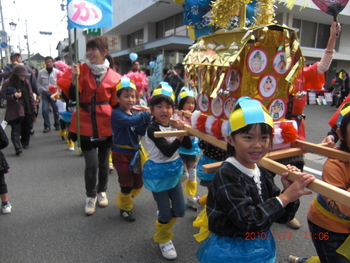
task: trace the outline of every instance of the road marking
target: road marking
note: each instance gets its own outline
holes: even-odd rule
[[[304,166],[303,169],[303,171],[318,175],[318,176],[322,176],[322,172],[318,170],[308,167]]]

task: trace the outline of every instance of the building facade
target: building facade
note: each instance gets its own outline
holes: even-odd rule
[[[185,57],[194,41],[189,38],[189,33],[183,22],[183,10],[181,5],[175,3],[171,0],[134,0],[130,1],[113,1],[113,26],[101,29],[101,34],[109,39],[110,53],[118,66],[118,71],[122,74],[127,73],[131,67],[130,52],[137,52],[141,68],[150,69],[149,62],[154,61],[159,54],[163,54],[163,67],[172,68]],[[297,2],[291,11],[282,4],[276,2],[275,18],[278,24],[283,24],[297,30],[304,55],[306,59],[306,65],[319,61],[327,44],[327,40],[329,36],[329,28],[333,17],[324,13],[313,5],[300,10],[301,0]],[[350,71],[350,34],[346,33],[350,31],[350,6],[348,5],[337,18],[342,26],[342,31],[337,42],[336,50],[332,64],[327,74],[327,81],[326,86],[330,84],[336,72],[341,70]],[[80,62],[85,60],[85,44],[87,40],[94,36],[83,30],[77,29],[79,57]]]

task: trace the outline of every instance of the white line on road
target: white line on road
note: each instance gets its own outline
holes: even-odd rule
[[[318,170],[308,167],[304,166],[303,171],[307,172],[320,176],[322,176],[322,172]]]

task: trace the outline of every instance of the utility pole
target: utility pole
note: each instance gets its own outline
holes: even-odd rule
[[[29,40],[27,28],[27,20],[25,20],[26,28],[26,36],[27,44],[28,58],[28,66],[30,66],[30,55],[29,44]]]
[[[0,1],[0,13],[2,26],[2,30],[5,31],[4,23],[3,12],[1,0]],[[10,61],[8,55],[8,47],[6,47],[5,50],[6,64]],[[3,62],[3,58],[2,60],[2,67],[4,67],[5,66]],[[2,57],[2,50],[1,52],[1,59]],[[6,39],[7,41],[7,37],[6,35]]]

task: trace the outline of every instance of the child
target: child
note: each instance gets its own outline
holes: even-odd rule
[[[60,129],[59,133],[62,139],[62,140],[66,140],[68,146],[68,150],[70,151],[74,151],[74,143],[72,139],[71,138],[71,134],[68,132],[71,120],[71,118],[72,114],[76,107],[76,102],[71,101],[63,92],[58,91],[52,95],[51,94],[51,98],[55,103],[57,107],[60,117],[59,121],[60,123]]]
[[[319,258],[319,262],[325,263],[338,262],[336,263],[350,262],[350,208],[336,202],[322,195],[318,195],[312,202],[308,211],[308,215],[309,233],[314,245]],[[324,165],[323,169],[322,180],[339,188],[349,192],[350,186],[350,163],[341,161],[337,159],[328,158]],[[341,110],[338,120],[338,127],[336,131],[341,141],[340,143],[339,150],[349,153],[350,149],[349,138],[350,140],[350,107],[346,104],[344,109]],[[305,258],[300,258],[289,256],[289,262],[294,263],[310,262]]]
[[[199,146],[203,151],[198,162],[198,164],[196,168],[198,178],[200,179],[200,185],[207,188],[209,191],[214,175],[214,173],[207,173],[203,172],[202,167],[203,165],[208,164],[224,161],[226,158],[226,151],[223,150],[203,140],[199,140]],[[207,195],[205,195],[200,198],[197,201],[198,204],[196,204],[197,208],[197,212],[200,212],[206,204],[207,200]]]
[[[8,172],[9,166],[3,153],[0,150],[0,190],[1,205],[1,209],[3,214],[7,214],[11,212],[12,207],[10,202],[8,200],[8,192],[7,185],[5,181],[5,177],[4,174]],[[1,125],[0,126],[0,149],[1,150],[7,147],[9,143],[8,139]]]
[[[117,96],[118,106],[112,113],[111,118],[111,122],[113,134],[112,139],[112,151],[113,161],[118,174],[120,187],[121,189],[116,198],[116,204],[120,210],[120,214],[127,222],[133,222],[135,218],[132,213],[133,203],[133,197],[140,193],[143,185],[142,176],[139,161],[131,165],[133,159],[138,157],[141,146],[139,143],[139,136],[145,135],[146,129],[151,120],[149,111],[144,111],[140,114],[136,114],[131,111],[136,101],[136,85],[128,79],[130,78],[123,76],[117,86]]]
[[[50,97],[51,100],[56,104],[59,115],[60,128],[59,133],[63,141],[64,140],[67,135],[67,132],[65,123],[62,119],[62,114],[66,109],[66,104],[62,97],[61,96],[60,92],[57,88],[56,90]],[[51,92],[51,89],[50,90]]]
[[[183,172],[183,163],[177,151],[180,146],[190,149],[192,146],[190,137],[184,136],[160,138],[156,138],[154,133],[160,131],[173,131],[177,129],[183,130],[183,122],[179,120],[169,121],[173,114],[175,105],[174,102],[175,97],[171,87],[166,82],[161,85],[158,85],[154,91],[153,96],[150,102],[151,113],[153,117],[153,121],[147,129],[146,138],[149,160],[144,164],[143,176],[145,187],[152,192],[153,196],[158,208],[158,219],[155,224],[156,232],[153,237],[155,242],[159,244],[160,249],[164,258],[171,260],[176,259],[177,255],[172,240],[173,234],[171,229],[178,217],[183,217],[185,212],[185,207],[182,189],[180,180]]]
[[[282,194],[274,184],[273,179],[264,169],[258,167],[256,163],[260,161],[268,151],[271,146],[272,138],[273,121],[264,106],[257,101],[247,97],[241,97],[237,102],[234,110],[230,116],[227,139],[228,143],[227,153],[230,157],[222,164],[214,176],[208,196],[207,204],[208,226],[211,233],[207,240],[202,244],[196,255],[200,262],[233,262],[237,263],[250,262],[275,262],[276,252],[273,237],[269,229],[273,222],[287,222],[292,219],[299,205],[298,198],[303,195],[312,193],[303,189],[315,179],[312,175],[301,173],[293,184],[287,179],[288,173],[283,174],[282,181],[285,190]],[[252,240],[247,240],[247,234],[255,233],[259,238]],[[287,166],[287,168],[296,171],[295,167]]]
[[[195,195],[197,191],[196,168],[197,162],[197,157],[200,153],[200,150],[198,146],[198,138],[191,136],[192,145],[192,149],[185,149],[184,147],[180,147],[178,151],[182,160],[184,164],[184,171],[180,182],[186,182],[185,185],[184,192],[188,195],[187,202],[186,206],[191,207],[194,209],[197,209],[197,199]],[[196,109],[196,102],[194,92],[185,87],[183,87],[180,92],[178,98],[178,108],[179,112],[174,114],[174,119],[179,119],[183,121],[187,124],[191,125],[191,119],[184,116],[184,112],[191,113]]]

